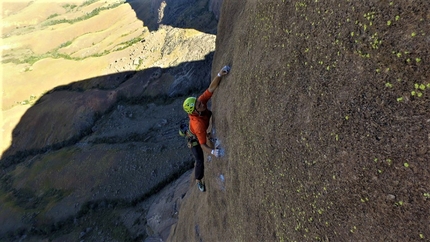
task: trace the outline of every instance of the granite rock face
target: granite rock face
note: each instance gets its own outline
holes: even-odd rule
[[[178,127],[188,119],[182,109],[183,99],[188,95],[198,95],[209,84],[211,77],[211,66],[215,48],[216,19],[207,1],[165,1],[164,18],[160,11],[164,1],[152,1],[150,10],[159,13],[162,21],[146,20],[140,15],[148,2],[128,1],[129,6],[121,5],[110,8],[97,2],[91,5],[71,8],[66,14],[77,14],[75,10],[107,7],[107,11],[98,13],[99,23],[113,15],[116,10],[133,15],[141,19],[144,25],[137,30],[139,37],[120,43],[110,51],[96,50],[100,43],[77,37],[56,51],[69,58],[65,60],[59,58],[57,72],[48,66],[43,67],[44,59],[30,66],[25,73],[31,79],[30,75],[44,72],[44,84],[52,87],[24,110],[11,131],[11,145],[4,150],[1,160],[1,187],[7,203],[0,205],[0,220],[5,226],[0,227],[0,240],[41,239],[53,236],[54,240],[87,240],[136,239],[168,237],[168,226],[175,222],[174,216],[159,229],[151,218],[174,205],[166,200],[166,206],[151,206],[153,201],[165,200],[166,196],[182,200],[189,185],[190,170],[194,162],[183,138],[178,135]],[[184,174],[180,189],[175,185],[162,197],[157,196],[158,191]],[[55,85],[65,75],[72,80],[86,70],[98,70],[88,77]],[[76,40],[82,47],[89,42],[90,51],[78,51]],[[34,34],[31,29],[19,29],[24,36]],[[98,31],[86,34],[87,39],[104,32]],[[21,5],[15,17],[23,10],[29,9]],[[53,31],[60,30],[60,26],[54,24]],[[17,108],[13,106],[5,111],[12,112]],[[33,28],[40,28],[40,21]],[[137,31],[130,28],[126,33]],[[18,34],[15,29],[10,35]],[[49,59],[51,64],[57,59]],[[40,3],[34,2],[33,8]],[[132,28],[137,25],[129,23]]]

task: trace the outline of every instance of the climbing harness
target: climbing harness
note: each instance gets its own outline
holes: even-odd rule
[[[179,132],[180,136],[185,137],[187,140],[187,144],[188,148],[191,148],[195,146],[199,145],[197,137],[191,132],[186,124],[181,124],[180,127]]]

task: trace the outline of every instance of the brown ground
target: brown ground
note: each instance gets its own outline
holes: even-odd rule
[[[200,193],[194,189],[191,199],[183,204],[178,223],[170,238],[174,241],[428,241],[430,237],[430,167],[430,81],[429,77],[430,3],[425,1],[273,1],[224,2],[218,30],[216,52],[213,65],[213,75],[223,64],[231,64],[232,72],[221,84],[213,98],[213,109],[217,135],[226,151],[226,156],[206,164],[206,180],[208,192]],[[225,190],[218,184],[221,173],[225,179]]]

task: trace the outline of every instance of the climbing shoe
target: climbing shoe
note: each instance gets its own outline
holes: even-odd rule
[[[204,192],[205,190],[205,186],[202,182],[198,182],[197,184],[198,188],[201,192]]]

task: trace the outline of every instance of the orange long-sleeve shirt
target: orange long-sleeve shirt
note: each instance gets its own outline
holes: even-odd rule
[[[199,115],[197,114],[189,114],[189,120],[190,118],[189,126],[190,130],[197,138],[200,144],[206,144],[206,132],[209,126],[210,116],[211,118],[212,113],[211,111],[207,109]],[[198,100],[205,104],[207,107],[207,103],[212,96],[212,93],[208,90],[206,90],[203,94],[198,97]]]

